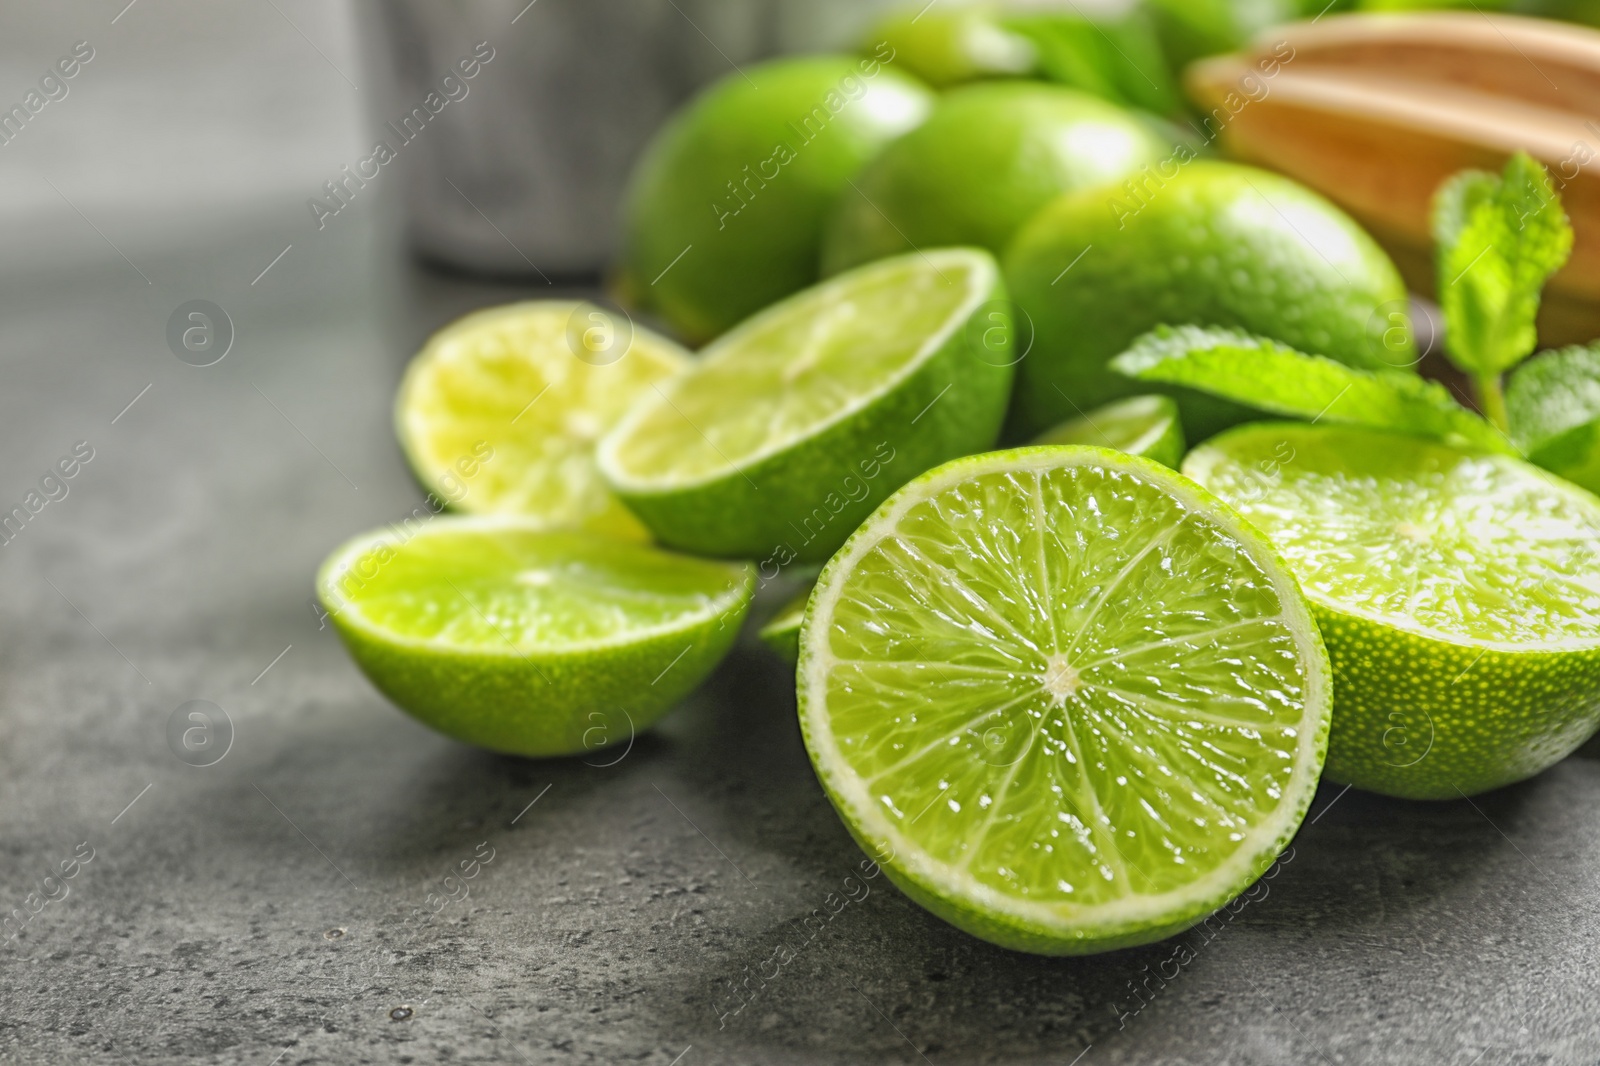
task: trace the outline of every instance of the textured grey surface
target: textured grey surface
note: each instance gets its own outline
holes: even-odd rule
[[[358,674],[310,609],[311,571],[345,535],[388,521],[417,505],[390,432],[389,401],[405,358],[426,331],[464,309],[526,293],[417,274],[399,264],[383,192],[321,234],[302,214],[305,176],[337,168],[358,120],[336,76],[283,17],[250,9],[215,21],[213,51],[165,43],[175,0],[145,0],[110,27],[120,6],[64,5],[62,19],[99,20],[105,66],[90,69],[59,119],[64,144],[0,148],[0,505],[19,503],[48,466],[86,439],[96,456],[0,555],[0,915],[26,909],[37,882],[85,841],[95,856],[0,950],[0,1062],[309,1064],[359,1062],[647,1063],[1439,1064],[1600,1063],[1600,762],[1571,758],[1539,779],[1474,801],[1422,806],[1325,788],[1269,893],[1218,925],[1215,933],[1093,959],[1045,960],[999,951],[939,924],[878,879],[814,934],[800,920],[828,912],[860,858],[817,789],[799,741],[784,672],[749,642],[654,735],[640,738],[619,763],[533,762],[479,754],[432,735],[389,707]],[[166,316],[195,297],[219,302],[237,327],[234,349],[204,369],[182,364],[165,348]],[[232,747],[215,766],[185,765],[167,746],[173,708],[194,698],[226,710],[236,731]],[[21,85],[82,32],[5,33],[0,73]],[[492,854],[467,885],[471,895],[418,919],[461,860]],[[98,70],[109,88],[190,84],[129,115],[124,96],[90,92]],[[245,187],[203,182],[192,215],[182,212],[184,175],[251,172]],[[319,29],[310,5],[279,4],[342,63],[337,27]],[[139,163],[141,152],[186,143],[195,158]],[[204,67],[213,82],[185,82],[183,62]]]

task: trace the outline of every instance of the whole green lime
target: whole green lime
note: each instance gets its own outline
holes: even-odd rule
[[[1360,368],[1410,368],[1416,360],[1401,277],[1378,244],[1337,207],[1294,181],[1256,168],[1195,158],[1181,145],[1178,154],[1125,180],[1070,194],[1049,205],[1022,228],[1005,256],[1005,272],[1014,299],[1031,319],[1035,334],[1031,350],[1021,363],[1010,434],[1027,438],[1081,411],[1148,388],[1109,372],[1106,362],[1155,325],[1211,324],[1239,328]],[[1191,392],[1175,390],[1190,437],[1198,441],[1244,418],[1244,409]]]
[[[1146,0],[1146,6],[1153,17],[1164,49],[1175,67],[1181,68],[1195,59],[1241,48],[1255,35],[1273,25],[1353,8],[1356,0]]]
[[[1002,13],[992,4],[972,4],[952,7],[917,9],[911,6],[895,11],[874,25],[864,39],[863,51],[869,53],[885,43],[894,50],[903,68],[933,86],[943,88],[983,78],[1027,75],[1035,68],[1037,51],[1027,38],[1009,31],[1002,25]]]
[[[925,123],[891,143],[870,163],[840,199],[823,242],[823,273],[828,274],[874,259],[925,247],[979,246],[1001,254],[1017,230],[1040,209],[1061,194],[1126,177],[1142,165],[1153,165],[1172,154],[1175,146],[1151,123],[1124,109],[1077,90],[1042,84],[1017,82],[976,85],[947,93]]]
[[[890,68],[895,52],[886,45],[880,55],[790,58],[744,68],[709,87],[677,114],[652,141],[634,172],[626,206],[625,269],[629,294],[661,315],[693,342],[708,340],[758,310],[816,281],[822,228],[830,209],[858,171],[884,144],[922,122],[933,104],[933,94],[921,83]]]

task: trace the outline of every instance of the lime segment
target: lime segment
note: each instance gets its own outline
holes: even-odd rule
[[[729,649],[753,593],[753,571],[747,566],[698,560],[588,533],[543,530],[527,519],[500,517],[439,517],[419,529],[398,526],[356,538],[332,554],[318,576],[318,593],[352,655],[374,683],[399,706],[445,734],[495,750],[532,755],[568,754],[619,741],[648,726],[702,679]]]
[[[919,478],[886,502],[823,569],[802,631],[799,685],[802,731],[823,785],[851,831],[910,895],[950,922],[1004,946],[1046,953],[1086,953],[1160,939],[1197,921],[1248,886],[1287,843],[1304,815],[1320,772],[1328,722],[1329,667],[1308,608],[1289,573],[1263,538],[1205,491],[1153,462],[1098,448],[1036,447],[958,459]]]
[[[469,513],[522,514],[542,519],[549,526],[583,527],[643,539],[643,528],[607,490],[594,468],[594,445],[640,394],[682,372],[689,364],[689,354],[673,343],[596,306],[567,301],[537,301],[494,308],[467,315],[434,335],[408,369],[396,402],[397,433],[414,470],[440,502]]]
[[[787,549],[790,560],[823,561],[892,488],[940,461],[990,446],[998,432],[1012,376],[1008,334],[972,327],[983,308],[1008,310],[993,257],[976,249],[946,249],[879,261],[807,290],[756,316],[706,349],[693,371],[648,395],[599,446],[599,464],[609,484],[665,544],[706,554],[758,558]]]
[[[1033,441],[1038,445],[1061,445],[1078,444],[1109,448],[1129,454],[1148,458],[1175,469],[1182,459],[1185,444],[1176,401],[1164,396],[1144,395],[1109,404],[1053,428]]]
[[[1183,470],[1237,506],[1283,552],[1313,604],[1333,661],[1337,692],[1328,775],[1367,789],[1416,798],[1456,798],[1533,775],[1568,754],[1600,725],[1600,500],[1522,461],[1503,455],[1470,454],[1419,439],[1350,428],[1258,424],[1237,429],[1189,453]]]

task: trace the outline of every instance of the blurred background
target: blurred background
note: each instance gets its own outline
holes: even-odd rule
[[[770,53],[851,46],[892,5],[861,0],[212,0],[50,0],[0,10],[0,106],[30,113],[0,149],[0,510],[19,505],[60,457],[86,444],[84,471],[0,549],[0,910],[26,919],[0,953],[0,1062],[397,1062],[1074,1062],[1593,1063],[1592,962],[1595,902],[1539,872],[1497,826],[1540,825],[1567,855],[1595,851],[1571,764],[1479,800],[1494,822],[1451,808],[1324,794],[1307,832],[1320,837],[1273,887],[1296,911],[1255,907],[1124,1037],[1116,1014],[1164,951],[1126,952],[1095,964],[1014,956],[957,933],[886,891],[733,1033],[709,1006],[730,976],[766,957],[775,927],[816,905],[859,856],[810,777],[776,663],[742,651],[690,705],[614,765],[526,762],[463,749],[395,712],[353,669],[311,602],[313,569],[338,539],[407,514],[421,498],[389,431],[394,385],[424,336],[468,309],[522,297],[597,292],[617,244],[616,202],[645,138],[697,87]],[[1239,47],[1272,23],[1355,7],[1344,0],[1163,0],[1147,5],[1058,3],[1056,36],[1013,33],[947,59],[1035,66],[1055,79],[1178,116],[1180,64]],[[348,176],[480,41],[494,54],[416,140],[364,182]],[[444,923],[418,932],[407,919],[482,842],[498,857]],[[174,715],[202,700],[221,754],[200,766],[170,740]],[[92,854],[65,896],[34,909],[41,876],[84,844]],[[170,339],[198,300],[215,335],[201,358]],[[26,99],[69,56],[79,67],[36,111]],[[1600,21],[1596,2],[1546,0],[1536,13]],[[1123,61],[1147,45],[1161,64],[1134,78]],[[1477,0],[1466,11],[1534,8]]]

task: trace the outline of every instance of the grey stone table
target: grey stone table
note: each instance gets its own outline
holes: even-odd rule
[[[369,204],[317,232],[302,207],[352,139],[316,119],[343,88],[329,66],[344,59],[306,3],[241,8],[152,0],[138,6],[49,5],[93,24],[0,39],[0,69],[22,84],[80,35],[101,50],[70,96],[0,158],[0,511],[49,499],[0,550],[0,915],[28,919],[0,949],[0,1062],[313,1063],[967,1064],[971,1063],[1489,1066],[1600,1063],[1596,986],[1600,952],[1600,763],[1575,756],[1534,781],[1465,803],[1407,804],[1325,787],[1288,860],[1248,905],[1172,942],[1090,959],[1039,959],[998,950],[938,923],[877,878],[869,896],[831,913],[860,857],[817,788],[800,743],[786,673],[747,640],[702,691],[626,751],[555,763],[495,757],[438,738],[394,710],[359,675],[309,606],[313,568],[342,537],[402,516],[421,499],[391,438],[388,407],[405,359],[428,331],[463,310],[536,291],[429,276],[404,264],[380,189]],[[166,343],[171,313],[196,298],[220,304],[232,321],[232,349],[208,368],[179,361]],[[180,760],[168,724],[192,700],[214,704],[212,765]],[[163,3],[184,10],[194,40],[247,39],[249,49],[167,53]],[[76,448],[92,457],[68,480],[39,482]],[[256,82],[230,71],[248,51]]]

